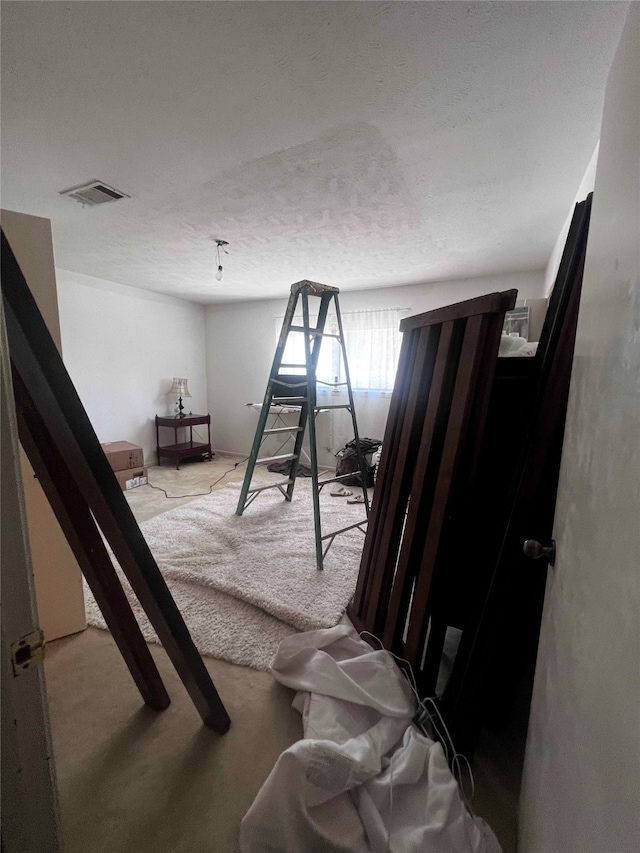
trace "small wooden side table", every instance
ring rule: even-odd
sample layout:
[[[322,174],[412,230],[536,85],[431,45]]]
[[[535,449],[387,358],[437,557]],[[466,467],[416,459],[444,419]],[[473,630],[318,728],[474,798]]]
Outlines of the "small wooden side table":
[[[158,465],[161,465],[162,456],[176,461],[176,469],[179,470],[181,460],[188,457],[201,456],[211,459],[210,414],[202,415],[190,414],[183,417],[175,416],[162,417],[155,415],[156,435],[156,450]],[[193,426],[207,424],[208,438],[206,443],[193,440]],[[159,428],[168,428],[174,431],[174,443],[167,445],[160,446]],[[179,442],[178,430],[189,427],[189,441]]]

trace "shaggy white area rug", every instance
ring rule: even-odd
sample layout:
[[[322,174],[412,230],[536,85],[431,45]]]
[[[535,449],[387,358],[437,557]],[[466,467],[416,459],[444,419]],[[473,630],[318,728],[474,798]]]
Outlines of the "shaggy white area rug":
[[[324,571],[317,571],[315,560],[311,483],[298,479],[292,502],[286,502],[277,488],[262,493],[241,517],[234,514],[241,484],[236,483],[142,523],[140,527],[201,653],[267,671],[281,640],[298,630],[305,631],[336,625],[354,592],[364,537],[358,529],[337,536],[324,561]],[[365,518],[363,505],[348,505],[345,498],[331,497],[327,486],[321,494],[321,510],[324,534]],[[126,581],[122,582],[146,639],[158,642],[156,636]],[[86,590],[88,623],[105,628],[104,620],[91,594]]]

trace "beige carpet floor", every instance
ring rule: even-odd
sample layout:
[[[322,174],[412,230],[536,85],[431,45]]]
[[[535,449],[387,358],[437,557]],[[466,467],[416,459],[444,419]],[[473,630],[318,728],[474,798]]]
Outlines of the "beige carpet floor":
[[[280,753],[301,736],[300,715],[289,706],[294,693],[278,684],[266,673],[205,656],[205,663],[233,720],[230,731],[222,737],[204,727],[162,648],[154,645],[150,649],[173,701],[170,708],[157,714],[144,706],[109,633],[90,628],[84,632],[49,644],[45,667],[60,800],[63,840],[68,853],[238,853],[237,835],[239,823]],[[491,824],[506,853],[515,853],[519,747],[513,755],[509,743],[493,741],[481,746],[474,764],[477,786],[475,810]],[[234,460],[222,457],[208,463],[184,464],[179,472],[168,466],[150,468],[150,481],[174,494],[201,492],[231,467],[222,483],[242,479],[242,466],[234,470]],[[194,499],[187,497],[172,501],[147,486],[133,490],[126,496],[139,522]]]
[[[65,853],[238,853],[238,826],[281,752],[302,736],[301,715],[290,707],[294,692],[277,684],[269,674],[210,658],[203,658],[232,720],[231,729],[222,737],[204,726],[162,647],[153,644],[150,649],[172,701],[168,709],[156,713],[144,705],[109,633],[90,628],[80,634],[50,643],[45,664]]]

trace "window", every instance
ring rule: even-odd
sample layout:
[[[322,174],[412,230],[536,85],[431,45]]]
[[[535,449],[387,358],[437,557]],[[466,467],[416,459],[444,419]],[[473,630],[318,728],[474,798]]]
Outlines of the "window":
[[[342,318],[351,384],[354,390],[384,392],[392,390],[400,352],[401,336],[399,329],[400,319],[400,309],[378,309],[342,313]],[[321,391],[323,385],[328,386],[345,381],[344,365],[338,340],[325,338],[322,344],[316,375]],[[290,332],[283,358],[283,364],[304,365],[305,359],[303,333]],[[325,333],[338,334],[337,318],[330,314],[325,325]],[[304,369],[283,368],[283,372],[294,373],[303,373]],[[284,317],[276,318],[278,338]],[[295,316],[293,325],[302,325],[302,317]],[[317,316],[312,316],[309,323],[312,327],[317,323]]]

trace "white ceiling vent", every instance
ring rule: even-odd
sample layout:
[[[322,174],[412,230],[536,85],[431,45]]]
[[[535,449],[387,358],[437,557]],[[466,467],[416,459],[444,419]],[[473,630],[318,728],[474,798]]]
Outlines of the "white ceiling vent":
[[[125,198],[131,197],[111,187],[100,181],[92,181],[92,182],[65,190],[60,193],[74,199],[84,205],[95,206]]]

